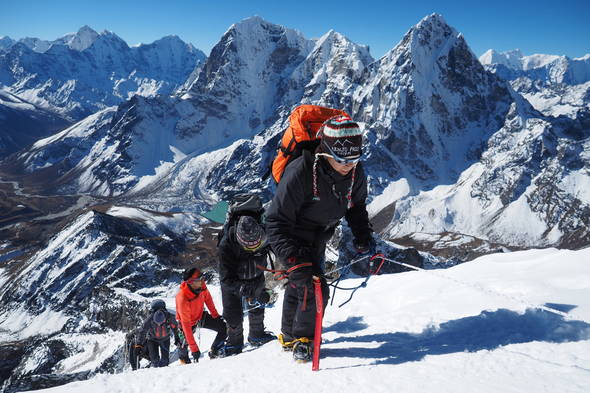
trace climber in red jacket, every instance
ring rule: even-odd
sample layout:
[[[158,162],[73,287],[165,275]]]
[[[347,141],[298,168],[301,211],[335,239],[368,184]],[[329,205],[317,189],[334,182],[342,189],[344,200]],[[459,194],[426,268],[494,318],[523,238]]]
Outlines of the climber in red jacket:
[[[176,296],[176,318],[181,326],[184,337],[179,350],[179,358],[181,363],[185,364],[191,362],[188,355],[188,349],[190,349],[193,360],[197,363],[201,353],[198,346],[194,338],[193,332],[198,326],[216,331],[217,335],[211,346],[209,353],[210,358],[216,357],[218,350],[222,347],[227,336],[225,322],[217,311],[210,293],[207,288],[205,281],[200,270],[196,268],[185,269],[183,276],[183,281],[180,286],[180,289]],[[203,310],[206,304],[209,312]]]

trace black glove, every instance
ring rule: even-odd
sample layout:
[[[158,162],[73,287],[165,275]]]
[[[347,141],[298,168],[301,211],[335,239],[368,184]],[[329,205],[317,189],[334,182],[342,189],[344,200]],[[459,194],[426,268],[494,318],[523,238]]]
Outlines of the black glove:
[[[254,293],[256,289],[256,285],[253,283],[249,282],[245,282],[241,284],[239,291],[241,296],[246,298],[250,298],[254,297]]]
[[[312,282],[313,270],[311,266],[303,266],[305,267],[300,267],[290,272],[288,276],[289,282],[299,287],[307,286],[311,286]]]
[[[224,317],[220,314],[217,318],[214,318],[215,322],[220,324],[221,326],[222,324],[223,329],[226,329],[227,325],[227,323]]]
[[[192,357],[196,364],[197,363],[198,363],[200,355],[201,354],[200,351],[195,351],[197,352],[191,352]]]
[[[257,295],[256,299],[259,303],[264,304],[268,303],[270,300],[270,295],[266,289],[264,287],[261,292]]]

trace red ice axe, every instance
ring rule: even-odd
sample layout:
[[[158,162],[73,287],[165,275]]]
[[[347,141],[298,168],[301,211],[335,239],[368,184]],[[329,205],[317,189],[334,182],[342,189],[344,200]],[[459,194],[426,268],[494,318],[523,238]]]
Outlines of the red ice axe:
[[[316,313],[314,341],[312,368],[313,371],[318,371],[319,369],[320,350],[322,329],[323,311],[323,298],[321,286],[321,282],[319,277],[314,276],[313,279],[316,307]]]

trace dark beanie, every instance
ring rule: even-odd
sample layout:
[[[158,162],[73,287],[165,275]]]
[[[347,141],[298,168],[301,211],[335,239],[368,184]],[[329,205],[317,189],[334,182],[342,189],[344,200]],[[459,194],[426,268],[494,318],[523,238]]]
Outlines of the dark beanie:
[[[356,159],[360,157],[362,153],[362,133],[357,123],[347,116],[340,115],[331,118],[325,121],[320,129],[321,137],[321,147],[323,152],[342,158]]]
[[[244,248],[248,250],[251,250],[259,248],[262,245],[265,233],[262,227],[253,217],[245,215],[240,217],[237,224],[236,231],[236,237],[239,244]]]

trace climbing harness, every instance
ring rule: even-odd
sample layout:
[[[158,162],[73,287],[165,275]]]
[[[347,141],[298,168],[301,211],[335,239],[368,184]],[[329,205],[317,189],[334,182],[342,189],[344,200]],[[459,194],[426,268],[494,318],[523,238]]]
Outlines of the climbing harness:
[[[284,270],[285,269],[270,269],[260,265],[256,265],[257,268],[264,271],[273,273],[273,277],[278,281],[278,280],[282,280],[288,277],[289,273],[290,273],[300,268],[305,267],[309,267],[313,265],[311,262],[305,262],[293,266],[288,269]]]

